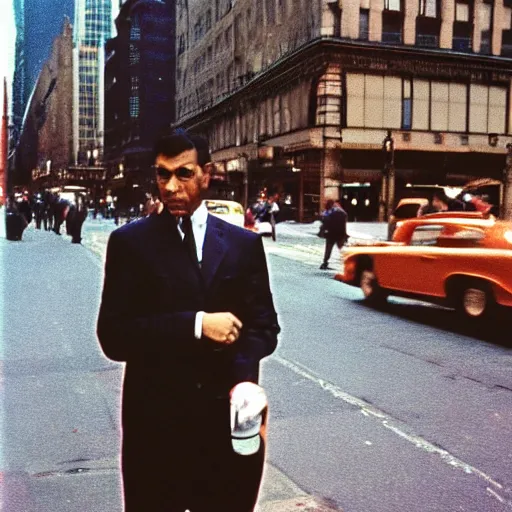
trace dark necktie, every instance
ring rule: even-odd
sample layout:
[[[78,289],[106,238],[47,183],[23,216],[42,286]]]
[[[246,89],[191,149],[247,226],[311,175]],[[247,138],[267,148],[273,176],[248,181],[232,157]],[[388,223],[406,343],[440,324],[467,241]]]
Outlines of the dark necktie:
[[[190,216],[183,216],[181,223],[181,229],[184,234],[183,242],[191,258],[195,265],[199,266],[197,255],[197,250],[193,232],[192,224]]]

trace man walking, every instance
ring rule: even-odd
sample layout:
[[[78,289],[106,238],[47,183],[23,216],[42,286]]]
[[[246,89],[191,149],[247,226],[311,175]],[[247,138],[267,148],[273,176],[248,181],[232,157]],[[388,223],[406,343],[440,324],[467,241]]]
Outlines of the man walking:
[[[345,243],[347,236],[346,229],[347,215],[341,206],[339,202],[331,200],[326,200],[326,209],[322,215],[322,222],[324,229],[325,241],[325,248],[324,259],[320,269],[325,270],[329,268],[328,263],[335,243],[340,250]]]
[[[231,445],[229,392],[237,383],[245,381],[258,382],[259,361],[274,351],[280,329],[273,303],[262,240],[257,235],[209,215],[200,197],[210,181],[210,154],[206,140],[179,131],[158,141],[154,150],[156,178],[164,210],[126,225],[113,232],[108,243],[104,285],[97,330],[101,347],[108,358],[126,362],[122,409],[122,469],[126,512],[215,512],[252,512],[256,502],[264,462],[264,446],[255,455],[236,455]]]

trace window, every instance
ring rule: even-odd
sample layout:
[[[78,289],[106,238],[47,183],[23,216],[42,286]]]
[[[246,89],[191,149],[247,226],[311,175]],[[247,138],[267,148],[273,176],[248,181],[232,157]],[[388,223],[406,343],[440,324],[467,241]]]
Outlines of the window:
[[[277,134],[281,133],[281,112],[280,97],[278,96],[274,98],[273,103],[273,126],[274,128],[272,133]]]
[[[475,133],[506,133],[506,118],[507,88],[505,87],[471,84],[470,89],[470,108],[469,131]]]
[[[480,53],[485,54],[491,54],[492,23],[493,13],[493,5],[488,3],[482,3],[479,7],[479,23],[481,30],[481,40]]]
[[[359,39],[366,41],[369,39],[369,9],[360,9],[359,28]]]
[[[130,39],[133,40],[140,40],[141,36],[140,25],[139,19],[136,15],[132,20],[132,24],[130,30]]]
[[[462,0],[456,0],[455,7],[455,21],[462,22],[470,22],[470,9],[469,5],[466,1]]]
[[[423,245],[431,246],[436,245],[439,236],[444,228],[442,225],[427,225],[423,226],[420,226],[415,229],[411,237],[410,245],[419,246],[417,245],[425,246]]]
[[[401,0],[384,0],[384,6],[385,10],[396,11],[401,11]]]
[[[436,18],[438,9],[437,8],[437,0],[420,0],[419,5],[419,15],[422,16]]]
[[[406,130],[410,130],[412,126],[412,84],[410,79],[404,79],[402,87],[403,87],[402,98],[402,128]]]
[[[276,0],[265,0],[266,2],[267,24],[267,25],[271,25],[275,24],[276,20]]]
[[[412,125],[414,129],[421,130],[429,130],[429,122],[430,116],[429,117],[430,94],[430,85],[428,81],[420,80],[414,80],[413,83],[414,92],[413,103],[413,112],[412,117],[413,123]]]
[[[131,96],[129,101],[130,117],[133,118],[138,118],[139,116],[140,104],[139,97],[137,96]]]
[[[488,133],[505,133],[506,110],[507,100],[507,90],[503,87],[490,86],[489,91],[489,108],[488,127],[487,129]]]
[[[208,32],[210,29],[211,31],[212,23],[212,16],[211,9],[208,9],[205,16],[205,32]]]
[[[463,84],[451,83],[449,85],[449,107],[448,130],[454,132],[466,132],[468,128],[467,123],[467,85]]]
[[[185,51],[185,36],[186,35],[182,34],[179,36],[178,43],[178,55],[180,55],[184,53]]]
[[[140,59],[140,54],[139,49],[136,45],[132,44],[130,44],[129,49],[129,57],[130,65],[135,65],[139,63]]]
[[[393,128],[399,129],[401,125],[402,110],[401,106],[402,96],[402,81],[400,77],[356,74],[350,74],[346,75],[347,95],[347,126],[354,127]]]

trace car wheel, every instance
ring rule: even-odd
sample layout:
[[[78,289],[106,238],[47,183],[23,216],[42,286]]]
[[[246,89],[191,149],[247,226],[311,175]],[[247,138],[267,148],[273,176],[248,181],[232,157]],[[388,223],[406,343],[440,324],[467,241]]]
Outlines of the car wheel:
[[[365,301],[369,302],[367,303],[378,304],[383,303],[386,299],[386,295],[384,291],[380,286],[378,282],[377,278],[373,270],[366,269],[361,272],[360,281],[360,287],[364,295]]]
[[[487,319],[495,313],[496,309],[496,303],[490,285],[484,282],[473,281],[465,283],[461,290],[459,302],[459,312],[468,319],[477,321]]]

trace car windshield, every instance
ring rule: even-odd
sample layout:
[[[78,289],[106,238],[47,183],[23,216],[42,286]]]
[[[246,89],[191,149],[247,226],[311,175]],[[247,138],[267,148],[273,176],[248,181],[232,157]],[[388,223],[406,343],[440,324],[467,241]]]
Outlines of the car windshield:
[[[395,218],[402,219],[406,219],[416,217],[418,213],[419,207],[419,203],[411,203],[407,204],[403,204],[396,209],[394,214]]]

